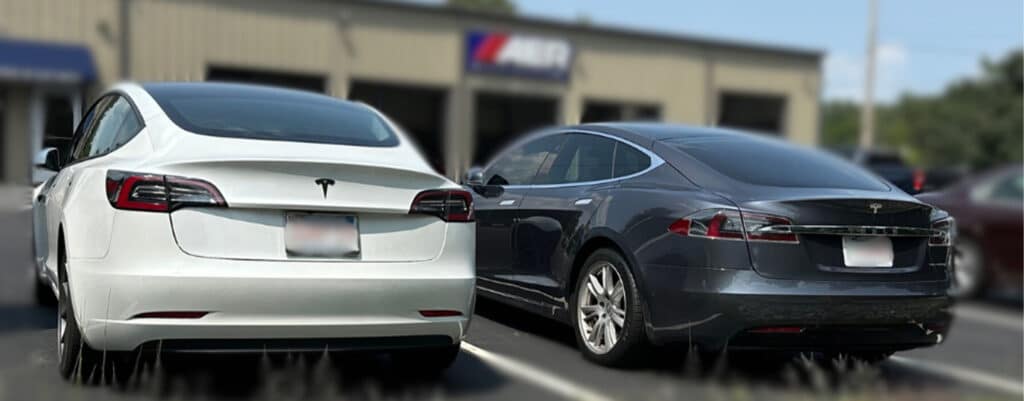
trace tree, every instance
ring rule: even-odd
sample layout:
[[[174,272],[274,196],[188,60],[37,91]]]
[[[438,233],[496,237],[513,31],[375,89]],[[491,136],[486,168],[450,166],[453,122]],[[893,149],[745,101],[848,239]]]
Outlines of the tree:
[[[927,96],[903,95],[895,104],[878,106],[878,141],[881,146],[899,148],[907,152],[913,163],[934,166],[966,165],[978,169],[1004,163],[1021,161],[1024,132],[1024,75],[1024,52],[1016,50],[997,61],[983,60],[981,76],[958,81],[950,85],[939,95]],[[826,103],[823,107],[823,146],[855,145],[859,124],[857,118],[858,104],[846,101]]]
[[[514,0],[447,0],[446,4],[450,7],[477,11],[481,11],[505,14],[514,14],[517,8]]]

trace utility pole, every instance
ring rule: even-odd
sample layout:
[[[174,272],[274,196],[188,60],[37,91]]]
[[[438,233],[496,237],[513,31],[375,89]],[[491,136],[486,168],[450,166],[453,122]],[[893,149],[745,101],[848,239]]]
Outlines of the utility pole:
[[[878,6],[878,0],[868,0],[869,4],[868,26],[866,50],[864,90],[864,96],[861,108],[861,118],[859,143],[861,148],[871,148],[874,143],[875,130],[874,101],[874,97],[876,66],[877,20]]]
[[[131,66],[131,46],[132,40],[131,36],[132,32],[131,19],[131,0],[120,0],[119,5],[119,79],[124,80],[131,79],[132,75]]]

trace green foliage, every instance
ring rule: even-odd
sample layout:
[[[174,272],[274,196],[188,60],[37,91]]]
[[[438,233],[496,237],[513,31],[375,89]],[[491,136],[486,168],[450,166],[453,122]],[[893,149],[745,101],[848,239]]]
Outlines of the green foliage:
[[[829,147],[841,147],[854,146],[858,143],[859,123],[859,112],[860,105],[850,101],[835,101],[823,104],[822,109],[823,126],[822,137],[822,144]]]
[[[516,5],[514,0],[447,0],[446,4],[451,7],[479,11],[491,12],[505,14],[514,14],[516,11]]]
[[[965,165],[975,168],[983,168],[1004,163],[1021,161],[1024,131],[1024,52],[1016,50],[997,61],[983,60],[981,76],[952,83],[938,96],[923,96],[905,95],[892,105],[880,105],[876,113],[877,142],[879,146],[904,149],[914,163],[935,166]],[[823,131],[822,142],[823,146],[856,145],[859,131],[859,105],[848,101],[828,102],[823,107]]]

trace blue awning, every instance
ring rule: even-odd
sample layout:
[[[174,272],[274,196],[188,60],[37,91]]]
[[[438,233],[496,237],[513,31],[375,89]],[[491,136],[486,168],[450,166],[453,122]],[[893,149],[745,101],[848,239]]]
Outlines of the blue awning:
[[[97,74],[90,50],[86,46],[0,38],[0,80],[8,80],[42,82],[87,83],[96,79]]]

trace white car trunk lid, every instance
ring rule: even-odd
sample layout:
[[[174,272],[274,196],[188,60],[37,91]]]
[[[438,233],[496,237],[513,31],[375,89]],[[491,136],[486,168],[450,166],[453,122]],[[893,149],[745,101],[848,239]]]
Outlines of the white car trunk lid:
[[[227,208],[186,208],[172,212],[170,218],[176,240],[185,253],[203,257],[262,260],[310,260],[289,254],[285,246],[285,221],[288,213],[328,213],[354,216],[358,224],[360,251],[354,255],[325,259],[341,261],[415,261],[428,260],[437,256],[445,241],[445,222],[435,216],[408,214],[412,201],[420,191],[453,186],[446,179],[430,171],[423,171],[404,159],[390,164],[386,161],[404,155],[399,150],[367,149],[365,153],[376,153],[378,162],[371,164],[366,154],[351,157],[302,160],[302,154],[317,155],[333,149],[343,154],[358,152],[359,148],[281,142],[272,152],[264,146],[241,146],[228,157],[223,151],[195,150],[203,158],[161,163],[158,173],[202,179],[214,185],[227,203]],[[257,141],[224,141],[253,143]]]

